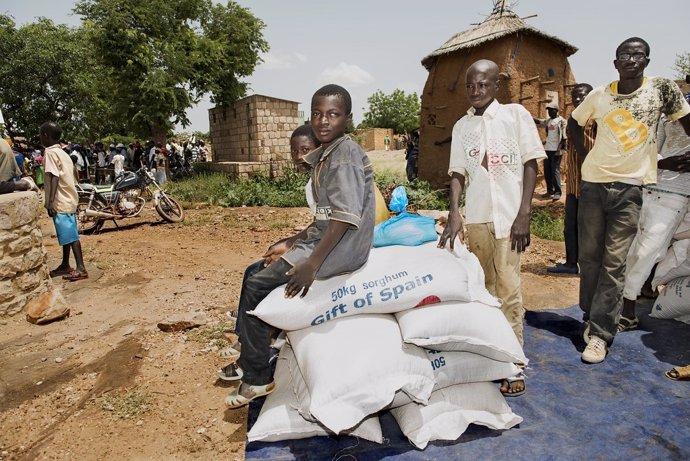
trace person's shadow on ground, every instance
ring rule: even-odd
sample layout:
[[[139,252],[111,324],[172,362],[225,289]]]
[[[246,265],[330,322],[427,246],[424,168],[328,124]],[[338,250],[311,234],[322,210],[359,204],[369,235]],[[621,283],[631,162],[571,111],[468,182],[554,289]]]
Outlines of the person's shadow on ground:
[[[675,320],[654,318],[649,316],[654,300],[646,299],[641,299],[637,301],[636,314],[640,322],[639,328],[618,334],[614,340],[615,344],[624,346],[639,337],[643,345],[650,350],[659,361],[667,363],[673,366],[690,364],[690,325]],[[544,330],[568,339],[579,352],[583,352],[585,345],[583,337],[584,324],[576,317],[580,317],[579,309],[570,308],[565,312],[561,313],[557,311],[526,311],[525,320],[526,324],[535,329],[535,334],[540,335],[539,330]]]

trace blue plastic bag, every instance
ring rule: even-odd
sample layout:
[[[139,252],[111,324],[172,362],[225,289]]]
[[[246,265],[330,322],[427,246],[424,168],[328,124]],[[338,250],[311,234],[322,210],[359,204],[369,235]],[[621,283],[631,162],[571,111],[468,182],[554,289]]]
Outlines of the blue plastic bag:
[[[373,247],[380,247],[394,245],[417,246],[430,241],[435,241],[437,238],[435,227],[435,220],[432,218],[409,213],[405,212],[408,201],[404,186],[399,186],[393,190],[389,206],[391,211],[400,213],[400,214],[377,225],[374,229],[374,236]]]
[[[391,198],[389,204],[389,208],[392,212],[396,213],[400,213],[405,212],[408,204],[408,200],[404,186],[398,186],[392,191]]]

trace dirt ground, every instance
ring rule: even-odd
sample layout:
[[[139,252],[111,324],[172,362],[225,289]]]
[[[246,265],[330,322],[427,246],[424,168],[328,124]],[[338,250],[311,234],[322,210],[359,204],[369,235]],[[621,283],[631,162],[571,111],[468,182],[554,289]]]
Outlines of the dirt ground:
[[[244,269],[272,243],[309,223],[309,209],[237,208],[202,207],[188,211],[184,224],[164,224],[152,209],[139,218],[120,222],[120,230],[108,223],[99,235],[81,237],[90,280],[71,283],[56,279],[72,309],[69,318],[44,326],[29,325],[20,314],[0,322],[0,459],[225,459],[243,459],[246,430],[246,410],[227,412],[222,401],[232,387],[216,379],[215,371],[226,362],[216,354],[221,344],[207,327],[201,333],[163,333],[156,324],[173,313],[206,312],[219,327],[228,326],[225,312],[236,308]],[[523,259],[523,291],[527,309],[565,307],[577,303],[578,278],[546,275],[545,267],[563,256],[563,243],[535,239]],[[58,266],[61,254],[50,219],[40,220],[51,268]]]

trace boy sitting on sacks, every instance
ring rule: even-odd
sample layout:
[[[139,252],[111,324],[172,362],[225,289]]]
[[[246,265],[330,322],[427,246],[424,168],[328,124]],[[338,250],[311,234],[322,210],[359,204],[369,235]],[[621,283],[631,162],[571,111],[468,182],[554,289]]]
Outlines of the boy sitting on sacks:
[[[243,284],[238,315],[241,350],[238,362],[224,368],[227,379],[241,380],[240,385],[224,400],[230,408],[240,408],[256,398],[271,393],[275,388],[269,363],[271,334],[274,328],[253,315],[247,315],[275,288],[285,284],[285,297],[305,296],[315,278],[327,278],[356,270],[367,261],[373,238],[375,201],[374,196],[373,167],[360,146],[345,135],[345,128],[352,117],[351,112],[352,105],[350,94],[341,86],[330,84],[316,91],[311,102],[311,125],[321,146],[303,158],[312,167],[311,176],[316,206],[315,220],[307,228],[294,236],[271,246],[265,255],[266,267],[248,278]]]

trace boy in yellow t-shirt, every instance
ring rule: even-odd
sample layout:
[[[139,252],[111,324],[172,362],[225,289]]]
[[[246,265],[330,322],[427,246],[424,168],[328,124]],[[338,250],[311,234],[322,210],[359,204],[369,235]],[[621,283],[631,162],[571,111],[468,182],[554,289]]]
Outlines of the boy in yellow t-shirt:
[[[572,113],[568,124],[573,142],[580,156],[586,156],[581,170],[582,178],[578,216],[578,237],[580,274],[580,307],[584,312],[586,348],[581,359],[588,363],[599,363],[603,361],[617,331],[618,319],[621,312],[627,253],[636,234],[642,200],[641,186],[656,182],[657,164],[656,132],[658,121],[662,113],[672,120],[679,120],[686,132],[690,133],[690,107],[675,83],[665,78],[643,76],[649,62],[650,48],[646,41],[638,37],[631,37],[619,45],[613,63],[619,74],[619,80],[592,91]],[[589,152],[583,144],[583,126],[591,119],[596,121],[598,129],[594,145]],[[685,163],[690,165],[690,155]]]

